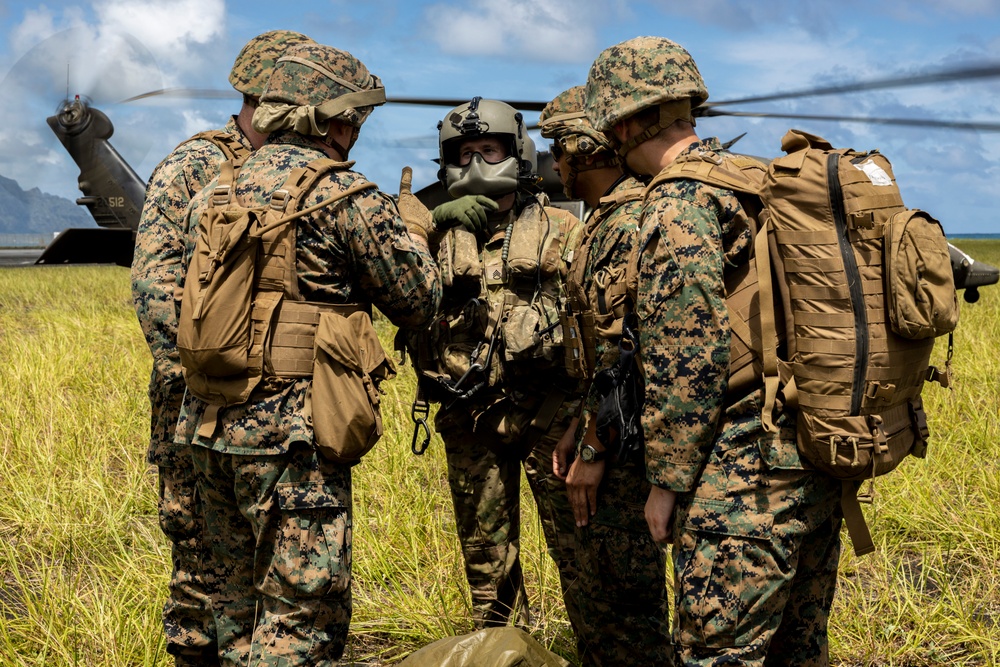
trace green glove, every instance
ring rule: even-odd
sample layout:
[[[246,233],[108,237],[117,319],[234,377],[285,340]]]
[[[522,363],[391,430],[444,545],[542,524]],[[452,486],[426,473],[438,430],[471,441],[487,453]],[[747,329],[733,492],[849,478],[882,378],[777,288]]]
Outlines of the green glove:
[[[493,200],[483,195],[467,195],[453,201],[443,203],[436,207],[432,213],[433,222],[436,230],[442,232],[456,225],[461,225],[466,229],[474,234],[481,232],[486,226],[488,212],[494,212],[498,210],[498,204]]]

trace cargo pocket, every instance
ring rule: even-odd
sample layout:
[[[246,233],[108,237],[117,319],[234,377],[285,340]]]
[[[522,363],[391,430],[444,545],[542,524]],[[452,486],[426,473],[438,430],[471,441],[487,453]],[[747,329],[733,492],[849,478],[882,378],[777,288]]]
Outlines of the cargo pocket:
[[[352,526],[348,510],[335,493],[320,481],[279,483],[276,487],[276,503],[281,514],[281,521],[276,537],[272,558],[260,588],[264,595],[293,599],[321,597],[345,590],[350,586]]]
[[[316,331],[313,382],[307,399],[312,417],[316,447],[330,460],[353,465],[373,447],[383,433],[380,404],[380,382],[395,375],[395,368],[383,349],[367,312],[359,311],[345,317],[336,313],[323,313]]]
[[[683,521],[680,549],[675,557],[675,566],[684,595],[677,595],[677,631],[675,640],[684,645],[720,648],[746,645],[755,635],[755,629],[768,622],[769,615],[766,602],[774,585],[770,574],[777,570],[771,547],[772,517],[726,502],[695,498]]]

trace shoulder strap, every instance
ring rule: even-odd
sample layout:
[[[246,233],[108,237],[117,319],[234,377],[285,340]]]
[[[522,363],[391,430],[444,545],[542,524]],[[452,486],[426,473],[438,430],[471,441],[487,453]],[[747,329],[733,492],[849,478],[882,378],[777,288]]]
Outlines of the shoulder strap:
[[[348,163],[338,162],[328,158],[319,158],[292,171],[282,186],[271,195],[270,207],[276,211],[283,212],[287,210],[292,212],[254,231],[254,236],[261,236],[300,217],[308,215],[337,201],[369,188],[377,188],[377,184],[364,180],[358,181],[346,189],[331,196],[306,209],[296,210],[301,199],[315,184],[320,178],[328,173],[345,167]]]
[[[200,132],[194,135],[190,140],[203,139],[209,141],[218,147],[226,156],[230,160],[242,159],[250,154],[251,150],[244,145],[236,134],[231,133],[218,129]]]
[[[218,147],[226,157],[227,160],[234,160],[244,158],[252,152],[242,143],[237,135],[217,129],[200,132],[190,137],[179,145],[183,145],[189,142],[201,139],[209,141]]]
[[[752,157],[738,155],[721,155],[715,152],[702,150],[677,158],[654,177],[645,192],[648,192],[663,182],[681,179],[692,179],[714,186],[728,189],[740,193],[757,194],[765,172],[763,165]]]

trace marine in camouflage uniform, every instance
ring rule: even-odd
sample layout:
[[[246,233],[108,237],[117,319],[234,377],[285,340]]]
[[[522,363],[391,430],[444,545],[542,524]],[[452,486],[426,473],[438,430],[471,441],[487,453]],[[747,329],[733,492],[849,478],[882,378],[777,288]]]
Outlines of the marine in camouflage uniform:
[[[734,193],[690,179],[668,180],[647,191],[641,215],[635,291],[640,330],[640,349],[646,380],[646,403],[643,415],[648,479],[654,484],[645,512],[654,539],[672,538],[676,604],[674,634],[679,660],[685,665],[827,665],[827,622],[835,587],[840,545],[839,482],[804,467],[795,445],[794,412],[785,410],[774,433],[766,433],[761,423],[762,382],[728,393],[731,332],[726,301],[726,280],[749,260],[752,238],[747,214]],[[700,151],[721,160],[729,157],[717,139],[698,140],[690,110],[707,99],[705,86],[690,55],[681,46],[662,38],[636,38],[605,50],[592,65],[587,82],[587,113],[594,126],[616,140],[629,168],[652,177],[674,160]]]
[[[584,666],[637,665],[671,665],[673,658],[668,620],[664,549],[652,540],[642,512],[650,488],[641,451],[627,453],[621,458],[586,461],[577,455],[568,471],[567,483],[577,519],[576,540],[582,624],[577,630],[579,659]],[[626,264],[633,250],[644,186],[625,174],[610,142],[591,126],[584,113],[584,86],[576,86],[560,94],[543,109],[539,121],[542,136],[554,140],[551,151],[567,197],[583,199],[591,209],[569,280],[570,303],[580,319],[580,331],[586,331],[584,312],[594,314],[596,336],[584,335],[584,344],[595,348],[584,355],[592,364],[587,377],[618,365],[622,320],[627,308],[625,289]],[[575,445],[587,445],[599,453],[617,449],[617,443],[601,443],[597,436],[596,419],[602,395],[592,382],[582,407],[583,438]],[[565,477],[572,453],[569,446],[554,458],[555,474]]]
[[[197,508],[189,447],[174,444],[174,433],[185,388],[176,346],[178,308],[174,287],[184,282],[181,273],[185,242],[184,216],[191,197],[217,176],[222,162],[235,156],[247,155],[265,138],[252,130],[249,122],[275,58],[287,47],[310,40],[302,34],[288,31],[272,31],[253,38],[240,50],[230,74],[230,82],[245,98],[239,115],[231,117],[222,129],[200,133],[182,143],[155,168],[147,184],[146,197],[138,229],[132,268],[132,290],[135,309],[154,360],[149,387],[151,410],[151,435],[147,458],[158,470],[160,527],[171,543],[172,572],[163,615],[167,652],[174,655],[177,664],[210,664],[216,652],[215,632],[205,580],[197,564],[204,548],[202,518]]]
[[[574,521],[563,481],[554,476],[550,460],[558,441],[576,436],[570,429],[581,400],[579,381],[567,375],[553,330],[558,324],[557,304],[565,301],[564,283],[580,231],[579,221],[566,211],[548,205],[547,198],[528,189],[534,181],[534,149],[520,114],[501,101],[476,99],[451,111],[440,125],[441,168],[439,176],[454,200],[434,208],[434,220],[438,233],[460,224],[474,233],[482,275],[468,293],[455,284],[445,289],[439,330],[471,347],[453,346],[450,360],[460,366],[449,379],[455,385],[473,357],[486,364],[486,374],[473,373],[461,388],[463,392],[481,381],[484,386],[468,398],[444,393],[434,423],[444,442],[457,529],[471,592],[474,625],[478,628],[507,624],[513,615],[521,626],[529,622],[520,553],[520,478],[522,465],[536,504],[549,554],[558,567],[565,605],[573,628],[580,626],[578,573],[574,550]],[[553,272],[543,276],[540,268],[521,275],[513,267],[514,238],[529,231],[555,240],[545,255]],[[539,321],[536,331],[509,323]],[[538,244],[529,249],[530,261],[540,256]],[[510,286],[520,284],[520,293]]]
[[[313,424],[305,403],[312,379],[265,376],[246,402],[226,408],[209,405],[188,392],[177,429],[177,441],[192,443],[198,490],[204,509],[208,548],[203,555],[204,567],[219,583],[211,592],[221,664],[283,666],[333,664],[344,651],[351,615],[352,505],[351,467],[333,462],[315,448]],[[424,239],[431,215],[423,207],[423,226],[411,237],[393,198],[371,187],[295,220],[296,281],[303,301],[376,307],[399,327],[425,326],[439,305],[441,289],[437,270]],[[308,44],[290,48],[275,66],[254,116],[254,128],[269,135],[266,143],[246,160],[234,184],[234,200],[243,206],[263,206],[293,170],[321,157],[345,160],[373,106],[384,102],[384,88],[362,63],[348,53],[327,46]],[[344,161],[304,195],[299,209],[310,207],[366,179]],[[211,183],[189,207],[188,230],[196,230],[214,189]]]

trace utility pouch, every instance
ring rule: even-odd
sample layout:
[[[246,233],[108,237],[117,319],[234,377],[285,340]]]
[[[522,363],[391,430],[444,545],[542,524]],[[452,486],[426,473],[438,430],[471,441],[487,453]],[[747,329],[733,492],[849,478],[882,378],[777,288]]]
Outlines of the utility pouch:
[[[478,294],[482,272],[482,265],[475,235],[461,227],[453,227],[445,234],[439,246],[438,259],[443,285],[455,294]]]
[[[260,239],[247,232],[259,225],[257,210],[213,208],[207,212],[215,221],[198,226],[201,234],[210,233],[211,237],[198,244],[191,261],[186,298],[181,301],[181,321],[191,326],[179,326],[177,345],[183,367],[190,372],[222,377],[243,373],[247,368],[255,261]],[[223,272],[224,280],[216,280],[216,272]],[[213,316],[209,319],[202,317],[208,313]]]
[[[959,321],[959,307],[948,245],[941,224],[929,215],[919,210],[905,210],[893,216],[886,227],[884,261],[886,287],[890,321],[893,331],[904,338],[915,339],[931,338],[953,332]]]
[[[551,362],[556,359],[557,348],[561,347],[564,338],[559,310],[551,297],[543,293],[531,302],[519,302],[512,306],[501,322],[504,345],[504,358],[509,361],[515,361],[531,359]]]
[[[315,445],[321,453],[331,460],[348,465],[356,464],[375,444],[384,433],[380,405],[380,383],[396,375],[396,370],[391,360],[386,356],[367,312],[357,311],[346,317],[337,313],[322,313],[316,333],[313,379],[307,398],[307,412],[312,415]]]
[[[526,209],[510,226],[508,247],[506,253],[506,267],[514,276],[535,278],[540,275],[543,279],[552,276],[560,267],[560,250],[559,245],[560,229],[557,221],[550,219],[540,206],[532,205],[533,210]]]

